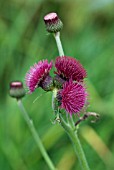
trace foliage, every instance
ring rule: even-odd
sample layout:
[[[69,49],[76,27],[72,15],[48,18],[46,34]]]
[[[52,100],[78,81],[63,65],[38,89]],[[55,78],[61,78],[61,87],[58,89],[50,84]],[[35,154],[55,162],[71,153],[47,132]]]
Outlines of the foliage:
[[[0,3],[0,59],[1,57],[0,66],[0,118],[0,168],[3,170],[29,170],[42,169],[47,170],[48,168],[45,163],[33,140],[25,122],[22,118],[15,100],[10,98],[8,94],[9,82],[13,80],[20,80],[24,82],[25,74],[31,65],[40,60],[48,58],[50,60],[58,56],[58,52],[53,37],[47,34],[43,20],[44,15],[52,11],[57,12],[64,24],[64,27],[61,33],[61,37],[63,44],[64,50],[67,55],[72,56],[80,60],[88,72],[87,87],[90,94],[90,107],[87,109],[100,113],[101,116],[99,121],[94,124],[90,124],[90,120],[82,123],[80,127],[80,132],[79,136],[89,163],[92,170],[104,170],[114,170],[114,137],[113,133],[114,109],[114,83],[113,79],[114,71],[114,58],[113,53],[114,31],[114,15],[113,8],[114,2],[111,0],[98,0],[94,1],[88,0],[77,0],[73,1],[57,0],[54,1],[50,0],[11,0],[7,1],[1,0]],[[70,170],[79,169],[78,162],[69,140],[60,127],[52,124],[54,117],[51,107],[51,93],[45,93],[39,88],[35,93],[26,96],[23,101],[25,106],[29,112],[30,116],[33,120],[36,127],[53,161],[57,166],[59,170]],[[42,94],[42,95],[34,104],[33,101]]]

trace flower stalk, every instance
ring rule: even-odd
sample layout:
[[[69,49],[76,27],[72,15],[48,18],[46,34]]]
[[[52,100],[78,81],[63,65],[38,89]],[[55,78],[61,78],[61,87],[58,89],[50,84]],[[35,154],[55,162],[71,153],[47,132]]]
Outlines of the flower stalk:
[[[55,34],[54,32],[54,37],[56,41],[57,46],[59,53],[60,56],[64,56],[64,53],[62,45],[60,38],[60,32],[56,32]]]
[[[19,100],[17,100],[18,105],[21,111],[22,115],[26,122],[29,128],[34,139],[36,143],[38,148],[39,148],[41,153],[47,164],[50,169],[51,170],[57,170],[51,160],[44,147],[38,134],[38,133],[35,128],[33,122],[29,117],[27,112],[24,107],[22,102],[19,98]]]
[[[84,153],[80,142],[77,134],[77,130],[74,130],[71,126],[71,125],[65,122],[60,113],[60,123],[61,125],[64,129],[70,138],[72,142],[74,149],[79,160],[81,168],[83,169],[81,170],[90,170],[88,164]]]
[[[83,150],[79,139],[77,133],[77,131],[75,126],[74,124],[74,128],[70,122],[72,121],[70,121],[66,122],[63,117],[61,113],[60,114],[58,109],[58,114],[60,119],[59,122],[60,124],[64,129],[68,135],[71,140],[74,147],[74,149],[79,160],[81,168],[83,169],[81,170],[90,170]],[[65,55],[64,54],[62,44],[60,38],[60,32],[55,33],[54,35],[56,42],[59,53],[59,54],[61,57]],[[53,96],[53,100],[54,102],[55,93]],[[56,102],[55,105],[57,105]],[[71,120],[71,117],[70,118]]]
[[[60,118],[55,120],[59,123],[60,123],[60,124],[68,135],[71,140],[76,154],[79,160],[81,168],[83,169],[81,170],[90,170],[88,164],[83,150],[79,139],[77,134],[77,130],[73,121],[72,117],[68,115],[67,116],[67,121],[63,118],[62,113],[61,114],[60,109],[56,109],[58,108],[57,105],[57,100],[55,100],[54,99],[56,96],[55,97],[55,93],[54,91],[53,96],[53,105],[54,107],[55,105],[54,110],[56,117],[58,116]]]

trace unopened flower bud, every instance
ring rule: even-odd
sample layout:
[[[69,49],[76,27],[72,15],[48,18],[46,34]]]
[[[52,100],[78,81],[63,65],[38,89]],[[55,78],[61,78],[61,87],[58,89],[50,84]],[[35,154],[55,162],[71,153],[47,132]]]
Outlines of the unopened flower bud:
[[[23,87],[23,83],[19,81],[14,81],[10,83],[10,92],[9,93],[11,97],[19,99],[25,96],[25,91]]]
[[[41,80],[40,86],[41,86],[43,90],[48,91],[52,91],[53,89],[53,79],[49,74],[42,82]]]
[[[57,74],[54,78],[54,83],[55,87],[59,89],[59,88],[63,88],[62,87],[65,82],[65,80],[58,75]]]
[[[63,25],[62,21],[59,19],[57,14],[53,12],[48,14],[44,17],[44,21],[46,26],[47,31],[51,33],[56,33],[60,31],[62,29]]]

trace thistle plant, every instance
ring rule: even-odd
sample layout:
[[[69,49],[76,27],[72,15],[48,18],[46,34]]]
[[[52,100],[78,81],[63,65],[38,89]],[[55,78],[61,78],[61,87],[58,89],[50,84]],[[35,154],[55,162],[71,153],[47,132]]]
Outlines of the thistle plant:
[[[38,88],[42,88],[45,92],[52,91],[52,109],[54,113],[55,117],[54,123],[56,123],[63,127],[63,128],[70,138],[77,156],[79,160],[82,170],[89,170],[89,168],[85,155],[78,137],[79,126],[81,122],[91,116],[96,118],[99,116],[93,112],[87,112],[88,100],[88,94],[85,83],[85,78],[87,77],[87,73],[85,69],[81,63],[76,59],[70,56],[68,56],[64,53],[62,45],[60,38],[60,32],[63,27],[63,23],[55,12],[47,14],[44,18],[44,21],[46,26],[46,30],[54,36],[57,46],[59,54],[56,58],[52,61],[45,60],[39,61],[31,66],[25,77],[26,85],[28,89],[29,94],[31,94],[37,90]],[[25,119],[30,129],[37,144],[40,149],[42,154],[50,169],[55,169],[55,168],[44,147],[42,144],[38,134],[37,133],[34,126],[31,122],[26,111],[23,106],[20,98],[25,95],[19,96],[12,95],[12,91],[15,90],[13,84],[10,86],[10,95],[18,99],[18,104],[22,111]],[[53,77],[50,75],[50,71],[54,67]],[[19,83],[16,83],[20,86],[17,88],[21,88]]]

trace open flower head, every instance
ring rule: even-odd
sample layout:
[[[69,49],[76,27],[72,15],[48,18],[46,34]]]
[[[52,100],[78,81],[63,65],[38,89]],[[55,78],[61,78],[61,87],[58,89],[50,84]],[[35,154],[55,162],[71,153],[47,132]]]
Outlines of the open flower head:
[[[39,62],[34,64],[27,73],[25,78],[27,87],[28,87],[29,91],[29,92],[33,92],[36,88],[40,86],[43,81],[49,74],[49,72],[52,67],[52,62],[48,63],[48,61],[46,60],[42,60],[44,61],[39,61]]]
[[[60,104],[60,108],[65,109],[71,116],[74,113],[79,113],[84,106],[86,102],[87,98],[87,93],[85,88],[79,83],[74,82],[71,80],[68,81],[70,82],[65,82],[63,86],[63,89],[59,90],[57,96],[57,98]]]
[[[63,57],[57,57],[55,62],[55,66],[57,70],[55,73],[64,79],[68,80],[72,78],[72,80],[77,81],[78,81],[78,82],[83,80],[87,75],[86,74],[86,70],[85,70],[80,62],[74,58],[66,56],[61,56]]]

